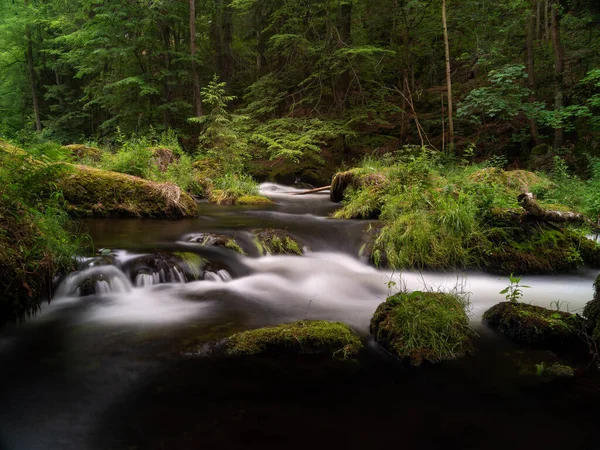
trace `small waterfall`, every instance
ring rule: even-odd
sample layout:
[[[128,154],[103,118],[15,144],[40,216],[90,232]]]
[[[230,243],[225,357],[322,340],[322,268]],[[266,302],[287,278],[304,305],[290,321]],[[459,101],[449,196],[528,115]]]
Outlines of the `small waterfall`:
[[[83,296],[95,294],[103,294],[119,292],[129,292],[132,286],[125,274],[116,267],[109,265],[103,266],[93,266],[83,270],[72,273],[64,280],[57,290],[56,296]]]
[[[206,271],[204,275],[204,279],[210,281],[224,282],[227,281],[232,280],[232,278],[230,274],[226,270],[222,269],[215,272],[210,271]]]

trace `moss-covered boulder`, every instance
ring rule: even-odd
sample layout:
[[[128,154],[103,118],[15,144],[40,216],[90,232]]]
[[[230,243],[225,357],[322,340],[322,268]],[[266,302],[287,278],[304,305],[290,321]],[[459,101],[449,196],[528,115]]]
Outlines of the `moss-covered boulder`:
[[[77,165],[70,171],[56,180],[57,189],[61,191],[71,213],[78,216],[120,217],[127,216],[135,217],[178,218],[196,216],[199,212],[196,202],[176,185],[169,183],[158,183],[145,180],[141,178],[129,175],[97,169],[81,165]]]
[[[501,333],[513,341],[526,346],[560,350],[579,342],[577,333],[583,328],[583,322],[579,316],[560,311],[552,310],[538,306],[515,302],[501,302],[487,310],[483,316],[483,322],[493,329]]]
[[[234,237],[216,233],[202,233],[191,236],[188,240],[188,242],[196,243],[202,245],[216,247],[226,248],[234,251],[240,254],[246,254],[237,243]]]
[[[304,320],[296,322],[252,330],[232,335],[224,343],[225,353],[229,356],[249,356],[264,355],[273,356],[294,354],[327,355],[334,358],[345,359],[355,357],[363,347],[361,340],[352,330],[349,326],[339,322],[331,322],[319,320]]]
[[[383,303],[378,306],[371,320],[370,331],[376,342],[397,357],[414,365],[420,365],[423,361],[436,362],[457,359],[472,349],[472,338],[474,334],[469,325],[469,321],[465,310],[466,302],[458,296],[447,293],[413,291],[415,292],[402,292],[390,297]]]
[[[272,229],[258,229],[251,232],[255,235],[255,242],[258,248],[260,254],[264,254],[279,255],[283,254],[294,255],[303,255],[303,250],[302,245],[292,236],[288,233],[282,230]]]
[[[348,188],[358,188],[368,186],[380,186],[386,184],[387,178],[383,173],[375,172],[366,172],[360,169],[351,169],[351,170],[336,173],[332,179],[330,191],[330,198],[332,202],[338,203],[342,201],[345,193]]]
[[[84,161],[92,163],[97,163],[102,159],[103,151],[99,148],[82,144],[71,144],[64,147],[66,149],[70,152],[73,157],[75,161],[80,162]]]

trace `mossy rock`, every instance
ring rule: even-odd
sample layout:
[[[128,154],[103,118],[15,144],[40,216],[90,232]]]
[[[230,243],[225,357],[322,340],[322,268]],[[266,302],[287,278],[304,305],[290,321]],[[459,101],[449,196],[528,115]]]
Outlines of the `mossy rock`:
[[[360,169],[351,169],[351,170],[336,173],[333,178],[331,183],[330,196],[331,201],[337,203],[341,202],[344,198],[345,191],[350,187],[355,188],[365,187],[369,186],[374,187],[382,187],[387,181],[387,177],[381,173],[365,173]]]
[[[313,355],[326,355],[340,359],[354,358],[363,347],[361,340],[348,325],[338,322],[331,322],[319,320],[305,320],[247,331],[233,335],[227,339],[224,344],[226,356],[255,356],[262,355],[271,356],[304,354]]]
[[[270,229],[258,229],[252,231],[256,238],[256,243],[260,254],[264,254],[279,255],[283,254],[294,255],[303,255],[303,250],[301,244],[293,237],[288,233],[282,230]]]
[[[516,192],[529,192],[532,186],[540,185],[544,183],[543,179],[534,173],[526,170],[519,170],[505,171],[501,169],[493,167],[485,168],[472,173],[469,177],[469,180],[476,183],[492,183]]]
[[[64,147],[72,154],[76,161],[83,161],[98,162],[102,159],[103,151],[97,147],[89,146],[82,144],[71,144]]]
[[[263,196],[257,196],[248,195],[239,197],[236,201],[236,204],[241,205],[264,205],[262,206],[271,205],[275,203],[270,199]]]
[[[555,363],[550,366],[543,369],[543,375],[553,378],[573,378],[575,375],[575,370],[570,366],[563,364]]]
[[[424,361],[435,362],[457,359],[472,350],[472,339],[474,334],[469,326],[469,322],[465,309],[465,302],[460,297],[448,293],[416,291],[412,292],[402,292],[390,297],[383,303],[378,306],[371,320],[370,331],[376,341],[396,357],[418,366]]]
[[[207,198],[209,202],[220,205],[271,205],[275,203],[265,196],[257,195],[241,195],[237,192],[229,190],[214,189],[210,187]]]
[[[196,202],[176,185],[169,183],[158,183],[145,180],[134,176],[77,165],[70,171],[56,180],[57,189],[61,191],[71,213],[78,216],[119,217],[127,216],[136,217],[177,218],[198,216],[199,210]]]
[[[235,252],[243,255],[245,253],[237,243],[234,237],[221,234],[213,233],[203,233],[192,236],[188,241],[193,243],[197,243],[201,245],[216,247],[226,248],[235,251]]]
[[[552,310],[538,306],[515,302],[501,302],[487,310],[483,316],[483,322],[493,329],[501,333],[513,341],[526,346],[556,350],[564,349],[578,342],[578,332],[583,328],[583,322],[579,316],[560,311]]]

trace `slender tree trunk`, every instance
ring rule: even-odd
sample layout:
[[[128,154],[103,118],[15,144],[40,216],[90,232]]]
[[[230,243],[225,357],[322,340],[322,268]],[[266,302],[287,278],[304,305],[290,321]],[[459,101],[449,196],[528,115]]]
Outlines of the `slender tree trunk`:
[[[37,81],[34,64],[31,31],[29,25],[26,25],[26,40],[27,44],[26,53],[26,57],[28,65],[28,69],[31,86],[33,107],[36,125],[36,129],[39,133],[42,129],[37,88]],[[24,0],[25,7],[28,7],[28,0]]]
[[[193,93],[195,113],[197,117],[202,116],[202,105],[201,101],[199,80],[196,64],[197,49],[196,42],[196,23],[195,0],[189,0],[189,17],[190,39],[190,53],[192,60]]]
[[[534,0],[534,1],[536,8],[536,19],[535,17],[536,25],[536,39],[539,43],[539,41],[541,37],[541,0]]]
[[[340,0],[338,7],[337,23],[338,39],[338,47],[348,47],[351,43],[351,30],[352,4],[348,1],[344,0]],[[336,104],[339,109],[343,108],[345,104],[348,90],[350,85],[350,73],[348,69],[345,69],[338,77],[335,83],[335,94]]]
[[[544,0],[544,29],[545,31],[544,38],[547,43],[550,39],[549,34],[549,0]]]
[[[563,105],[563,89],[564,67],[564,52],[561,41],[560,32],[560,18],[558,10],[559,5],[558,1],[552,5],[552,41],[555,58],[555,72],[554,76],[555,92],[555,101],[554,103],[555,111],[559,111]],[[555,128],[554,144],[554,148],[558,149],[558,148],[562,147],[564,139],[564,132],[563,128]]]
[[[447,102],[448,108],[449,141],[451,150],[454,144],[454,136],[453,113],[452,90],[451,75],[449,42],[447,26],[446,7],[446,0],[442,0],[442,21],[444,33],[445,58],[446,70],[447,94],[448,98]]]
[[[532,3],[532,9],[528,18],[527,18],[526,60],[526,64],[528,77],[527,81],[528,87],[531,92],[529,96],[529,102],[532,103],[535,101],[533,93],[535,89],[534,53],[535,16],[535,0]],[[530,118],[530,130],[531,140],[534,145],[538,145],[538,135],[536,121],[532,118]]]

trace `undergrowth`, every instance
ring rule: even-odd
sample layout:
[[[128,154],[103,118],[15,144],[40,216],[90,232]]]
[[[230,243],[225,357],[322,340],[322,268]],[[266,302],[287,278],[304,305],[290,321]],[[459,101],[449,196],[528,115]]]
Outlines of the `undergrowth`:
[[[555,160],[554,168],[549,175],[521,170],[508,171],[483,163],[476,165],[462,165],[428,149],[411,148],[378,157],[368,157],[356,168],[341,174],[348,186],[342,208],[334,213],[335,218],[381,219],[385,225],[375,241],[370,258],[377,266],[385,262],[394,268],[443,269],[477,267],[485,263],[485,259],[501,246],[498,237],[527,239],[527,233],[516,234],[505,228],[505,222],[495,227],[490,225],[490,213],[503,215],[505,211],[522,211],[516,199],[521,192],[533,192],[542,206],[551,209],[583,211],[595,219],[600,209],[600,161],[592,164],[592,178],[585,182],[570,174],[560,157]],[[582,263],[581,257],[565,250],[560,257],[568,257],[570,266]],[[541,243],[549,230],[533,237]],[[538,248],[524,243],[523,252]],[[535,270],[536,264],[528,264]],[[515,240],[515,247],[521,244]]]
[[[74,267],[74,256],[81,253],[83,247],[89,243],[89,238],[79,232],[65,211],[61,193],[57,191],[52,181],[69,169],[67,165],[61,164],[51,158],[61,160],[64,155],[60,152],[53,152],[57,147],[50,146],[32,151],[41,159],[35,159],[22,150],[8,152],[0,149],[0,273],[0,324],[23,320],[26,316],[34,314],[38,308],[46,290],[50,290],[53,276],[59,271],[67,271]],[[50,297],[52,293],[46,292],[46,297]]]

